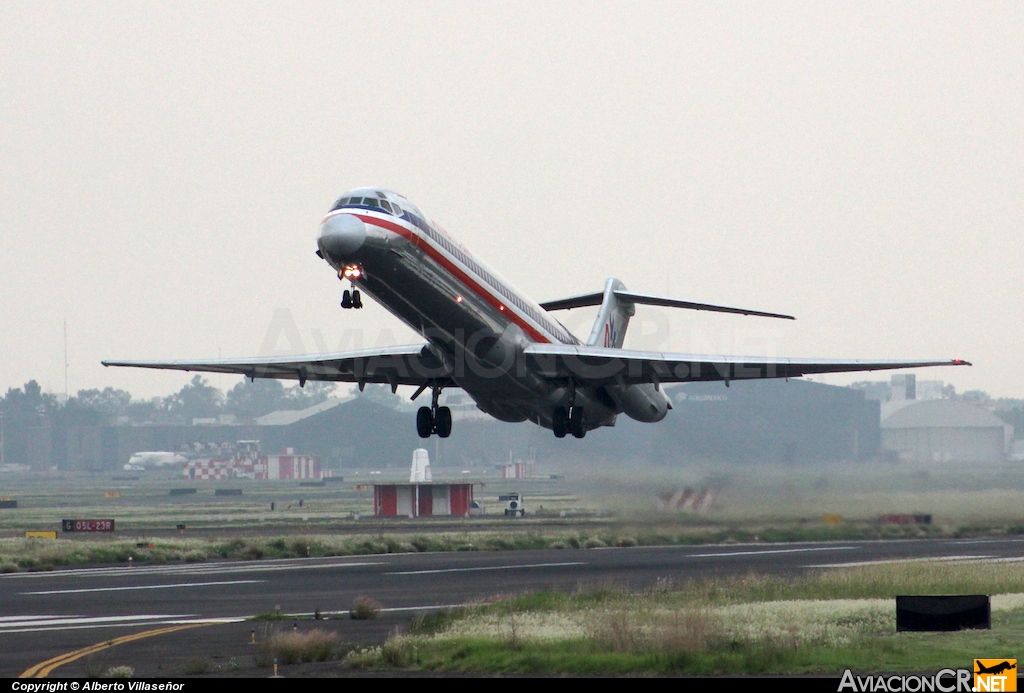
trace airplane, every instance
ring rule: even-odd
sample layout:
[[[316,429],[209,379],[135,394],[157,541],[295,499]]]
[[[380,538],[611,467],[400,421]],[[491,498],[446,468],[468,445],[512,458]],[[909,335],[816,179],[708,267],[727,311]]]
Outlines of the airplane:
[[[187,462],[185,457],[173,452],[159,451],[145,451],[134,453],[129,460],[122,468],[126,471],[142,471],[152,468],[156,468],[174,466]]]
[[[792,378],[814,374],[941,366],[970,366],[965,360],[834,360],[700,355],[623,349],[623,340],[637,304],[793,320],[789,315],[688,301],[630,291],[616,277],[608,278],[602,291],[537,303],[520,293],[402,195],[380,188],[356,188],[345,193],[321,221],[316,252],[346,284],[341,300],[342,309],[361,309],[365,293],[422,336],[424,343],[349,352],[257,358],[157,361],[102,361],[103,365],[235,374],[248,377],[298,380],[301,387],[310,380],[356,383],[361,391],[367,383],[414,386],[413,401],[429,388],[432,404],[418,408],[415,425],[420,438],[451,435],[452,411],[438,402],[445,388],[462,388],[482,411],[503,422],[529,421],[552,430],[555,436],[583,438],[589,430],[614,425],[619,413],[641,422],[661,422],[673,405],[662,389],[662,384],[695,381],[725,381],[767,378]],[[583,343],[552,316],[550,312],[599,305],[599,311],[589,338]]]

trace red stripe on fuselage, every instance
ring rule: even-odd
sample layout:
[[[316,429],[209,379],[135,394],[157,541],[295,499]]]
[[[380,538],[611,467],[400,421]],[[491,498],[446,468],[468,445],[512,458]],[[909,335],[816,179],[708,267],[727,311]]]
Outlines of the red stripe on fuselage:
[[[416,247],[420,248],[468,288],[522,329],[536,342],[551,343],[551,339],[545,336],[513,311],[512,307],[508,305],[454,264],[417,234],[402,226],[390,221],[360,214],[352,214],[364,222],[372,224],[393,232],[406,239]]]

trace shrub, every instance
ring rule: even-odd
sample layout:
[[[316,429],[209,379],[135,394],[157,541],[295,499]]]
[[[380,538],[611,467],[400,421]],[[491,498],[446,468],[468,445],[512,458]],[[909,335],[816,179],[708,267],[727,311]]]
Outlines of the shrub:
[[[381,660],[381,647],[366,647],[350,651],[345,657],[345,663],[349,666],[355,669],[367,669],[376,666]]]
[[[381,609],[381,605],[373,599],[363,596],[356,598],[350,611],[350,617],[354,620],[370,620],[375,619],[379,616]]]
[[[388,666],[398,668],[406,668],[417,662],[417,654],[416,649],[410,640],[399,635],[392,635],[384,644],[381,648],[380,652],[380,656],[382,663]]]
[[[409,633],[417,635],[431,635],[442,632],[453,623],[462,618],[468,613],[465,608],[456,608],[450,610],[446,609],[435,612],[418,615],[413,619],[409,627]]]
[[[213,665],[209,660],[203,659],[194,659],[186,662],[181,666],[182,674],[188,676],[205,674],[211,672],[213,669]]]
[[[337,634],[320,629],[314,629],[306,632],[295,632],[289,631],[275,634],[263,642],[260,647],[261,652],[264,656],[263,661],[267,658],[276,658],[280,664],[288,665],[301,663],[326,661],[333,658],[338,639]]]
[[[134,675],[134,668],[129,666],[117,666],[107,669],[105,676],[107,678],[132,678]]]

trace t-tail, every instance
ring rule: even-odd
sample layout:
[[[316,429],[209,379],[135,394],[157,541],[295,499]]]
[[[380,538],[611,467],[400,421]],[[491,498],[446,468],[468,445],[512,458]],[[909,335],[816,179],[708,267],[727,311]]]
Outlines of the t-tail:
[[[615,348],[621,348],[623,344],[630,318],[635,314],[635,304],[621,299],[615,292],[625,292],[626,288],[620,280],[610,276],[606,281],[599,312],[590,335],[587,341],[587,346],[597,346]]]
[[[618,349],[622,348],[630,319],[635,313],[635,303],[627,298],[629,294],[623,282],[611,276],[606,281],[598,314],[586,345]],[[622,383],[615,385],[605,386],[605,391],[624,414],[638,421],[653,422],[661,420],[671,407],[671,402],[656,384],[640,384],[628,385]]]

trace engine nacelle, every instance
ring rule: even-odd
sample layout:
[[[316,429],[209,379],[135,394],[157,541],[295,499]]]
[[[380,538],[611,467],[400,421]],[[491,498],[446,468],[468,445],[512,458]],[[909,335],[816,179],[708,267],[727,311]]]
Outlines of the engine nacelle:
[[[669,398],[653,384],[638,384],[622,388],[615,386],[606,388],[611,397],[626,415],[635,420],[650,423],[661,421],[666,415],[671,406]]]

